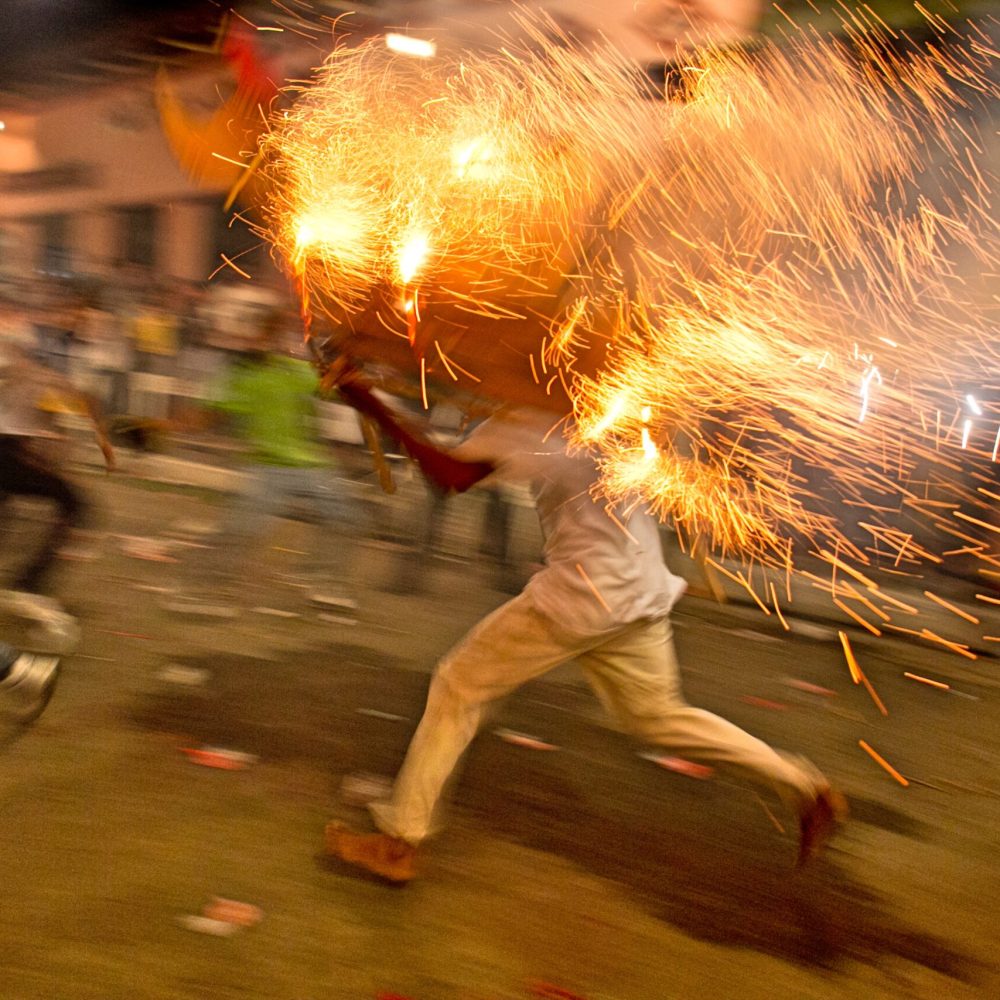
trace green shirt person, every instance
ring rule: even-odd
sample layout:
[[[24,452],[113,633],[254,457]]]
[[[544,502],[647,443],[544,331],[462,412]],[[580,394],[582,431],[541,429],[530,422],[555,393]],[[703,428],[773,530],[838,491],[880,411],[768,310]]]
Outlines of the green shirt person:
[[[260,581],[256,550],[272,519],[307,509],[307,519],[319,527],[300,574],[309,589],[326,592],[339,591],[346,572],[347,534],[354,536],[363,513],[348,484],[334,475],[326,444],[319,437],[315,427],[318,375],[309,363],[282,353],[286,340],[283,313],[277,309],[263,318],[258,335],[249,342],[249,349],[235,359],[216,384],[209,407],[230,420],[233,435],[246,447],[240,488],[227,505],[215,541],[215,552],[205,563],[206,571],[217,579],[212,591],[238,595],[242,601]]]
[[[270,352],[248,354],[235,362],[221,382],[213,408],[231,416],[235,435],[247,445],[250,461],[261,464],[291,467],[316,467],[330,464],[324,449],[317,440],[315,429],[315,395],[318,385],[317,373],[308,362]]]

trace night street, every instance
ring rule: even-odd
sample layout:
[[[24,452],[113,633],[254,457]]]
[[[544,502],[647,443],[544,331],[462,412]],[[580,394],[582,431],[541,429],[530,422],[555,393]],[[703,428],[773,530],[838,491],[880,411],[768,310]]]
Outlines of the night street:
[[[997,1000],[1000,996],[1000,332],[999,323],[1000,18],[988,0],[161,0],[0,0],[0,940],[0,1000]]]
[[[481,732],[454,793],[449,828],[430,848],[420,880],[394,889],[321,859],[322,827],[331,816],[361,822],[366,777],[392,778],[421,709],[429,668],[466,627],[501,600],[481,559],[434,559],[421,594],[390,593],[395,548],[361,541],[349,587],[359,610],[329,614],[303,604],[297,618],[249,612],[231,621],[164,612],[162,591],[181,565],[125,555],[135,538],[170,540],[186,560],[175,529],[212,523],[220,498],[207,490],[91,475],[83,481],[102,509],[94,559],[66,563],[64,593],[84,625],[80,649],[68,658],[54,702],[32,730],[5,727],[0,779],[4,816],[5,998],[373,997],[495,1000],[541,995],[637,1000],[671,997],[987,997],[999,988],[990,901],[995,898],[998,726],[996,659],[969,661],[913,641],[853,639],[866,672],[890,714],[883,718],[864,688],[852,684],[834,628],[789,637],[755,610],[685,597],[673,619],[691,703],[717,711],[777,746],[805,753],[846,790],[852,820],[813,868],[794,872],[795,830],[776,800],[722,774],[703,779],[658,766],[611,728],[577,671],[565,668],[519,691]],[[261,907],[263,920],[224,939],[183,926],[217,896]],[[261,579],[279,575],[308,526],[283,521],[259,567]],[[249,754],[244,771],[204,767],[184,751],[207,746]],[[863,738],[912,783],[905,789],[858,747]],[[262,601],[290,609],[288,588],[264,583]],[[452,548],[470,550],[454,517],[447,527]],[[904,670],[952,684],[949,691],[903,678]],[[518,733],[555,749],[525,746]],[[476,497],[454,502],[473,512]]]

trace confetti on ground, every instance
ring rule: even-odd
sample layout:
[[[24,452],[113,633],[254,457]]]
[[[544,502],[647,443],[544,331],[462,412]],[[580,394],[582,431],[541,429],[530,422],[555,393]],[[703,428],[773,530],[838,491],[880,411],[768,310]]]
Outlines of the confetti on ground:
[[[262,615],[287,619],[297,619],[302,615],[298,612],[265,606],[257,606],[252,609],[253,613]]]
[[[203,916],[209,919],[227,923],[242,927],[250,927],[255,926],[263,920],[263,912],[261,908],[255,905],[222,897],[214,897],[203,909]]]
[[[775,711],[784,711],[788,710],[790,706],[785,703],[750,695],[745,695],[740,697],[741,701],[749,705]]]
[[[187,686],[203,686],[210,677],[210,672],[203,668],[191,667],[180,664],[168,664],[156,675],[159,680],[169,683]]]
[[[67,548],[59,551],[58,558],[69,561],[88,562],[95,561],[100,558],[101,553],[95,549],[73,548]]]
[[[180,521],[170,526],[168,530],[170,534],[184,536],[197,535],[201,536],[210,535],[215,532],[215,525],[209,522],[193,521]]]
[[[558,747],[554,745],[527,734],[503,728],[495,730],[495,734],[501,739],[510,744],[530,749],[546,751],[551,751],[558,750]]]
[[[142,560],[166,563],[178,563],[179,559],[168,554],[168,544],[151,539],[129,539],[122,547],[122,553],[129,557]]]
[[[194,932],[221,937],[230,937],[239,930],[238,926],[226,921],[218,920],[199,915],[185,915],[178,918],[178,923],[183,927]]]
[[[356,626],[359,624],[357,619],[344,615],[337,615],[325,613],[319,613],[318,619],[327,623],[345,626]]]
[[[861,680],[868,693],[883,716],[888,716],[888,711],[884,704],[865,674],[861,673]]]
[[[348,597],[319,594],[314,594],[309,597],[310,602],[315,605],[321,607],[351,611],[356,610],[358,606],[356,601]]]
[[[375,709],[365,708],[357,708],[356,714],[388,721],[406,721],[406,717],[396,714]]]
[[[242,929],[256,926],[263,918],[263,911],[257,906],[221,897],[213,897],[203,908],[200,915],[185,915],[178,918],[178,923],[185,928],[198,933],[221,937],[230,937]]]
[[[714,767],[690,761],[684,758],[652,752],[643,752],[638,755],[643,759],[648,760],[667,770],[693,778],[701,780],[710,779],[714,774]]]
[[[795,678],[786,678],[784,682],[787,686],[806,693],[813,694],[824,697],[836,697],[836,692],[832,690],[810,682]]]
[[[976,625],[980,624],[980,620],[972,615],[951,603],[939,597],[932,592],[924,590],[924,595],[942,607],[956,615]]]
[[[229,619],[238,617],[240,611],[232,605],[194,601],[169,601],[162,605],[162,609],[173,613],[199,617]]]
[[[200,748],[181,748],[181,752],[188,756],[191,762],[199,765],[224,770],[245,770],[259,759],[254,755],[217,747],[208,746]]]

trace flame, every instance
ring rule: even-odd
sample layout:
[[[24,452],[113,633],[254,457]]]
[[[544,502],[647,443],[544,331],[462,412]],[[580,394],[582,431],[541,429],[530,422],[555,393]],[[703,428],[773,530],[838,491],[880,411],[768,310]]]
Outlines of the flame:
[[[650,100],[648,79],[611,47],[572,50],[536,29],[527,44],[420,61],[399,56],[376,40],[333,52],[262,144],[262,169],[271,186],[263,227],[314,306],[373,341],[407,333],[425,379],[502,397],[531,397],[571,416],[572,442],[599,452],[603,492],[610,501],[645,501],[686,539],[703,538],[714,551],[785,568],[797,552],[828,550],[864,566],[885,557],[896,572],[928,551],[888,525],[893,515],[940,523],[936,505],[969,501],[985,517],[988,501],[962,485],[958,463],[990,458],[975,442],[995,414],[978,415],[961,386],[990,379],[1000,363],[983,275],[995,274],[1000,255],[982,140],[960,115],[970,95],[996,100],[989,46],[949,44],[944,32],[924,49],[894,55],[883,28],[857,14],[846,42],[790,29],[783,46],[693,50],[679,73],[682,100]],[[962,423],[966,402],[978,424]]]
[[[404,285],[410,285],[428,257],[430,246],[427,235],[423,233],[416,233],[409,237],[400,249],[398,267],[400,278]]]

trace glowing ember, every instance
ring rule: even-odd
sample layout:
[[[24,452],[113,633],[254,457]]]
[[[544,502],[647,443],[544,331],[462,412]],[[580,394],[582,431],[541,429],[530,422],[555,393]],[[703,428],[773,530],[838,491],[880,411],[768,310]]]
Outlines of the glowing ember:
[[[433,42],[395,33],[388,33],[385,37],[385,45],[389,50],[402,54],[422,58],[432,58],[436,53],[436,47]]]
[[[429,250],[429,244],[426,234],[416,233],[408,238],[400,250],[398,267],[400,278],[405,286],[411,283],[425,261]]]
[[[911,783],[891,765],[876,751],[864,740],[859,740],[859,746],[867,753],[891,776],[903,786],[906,787]]]

